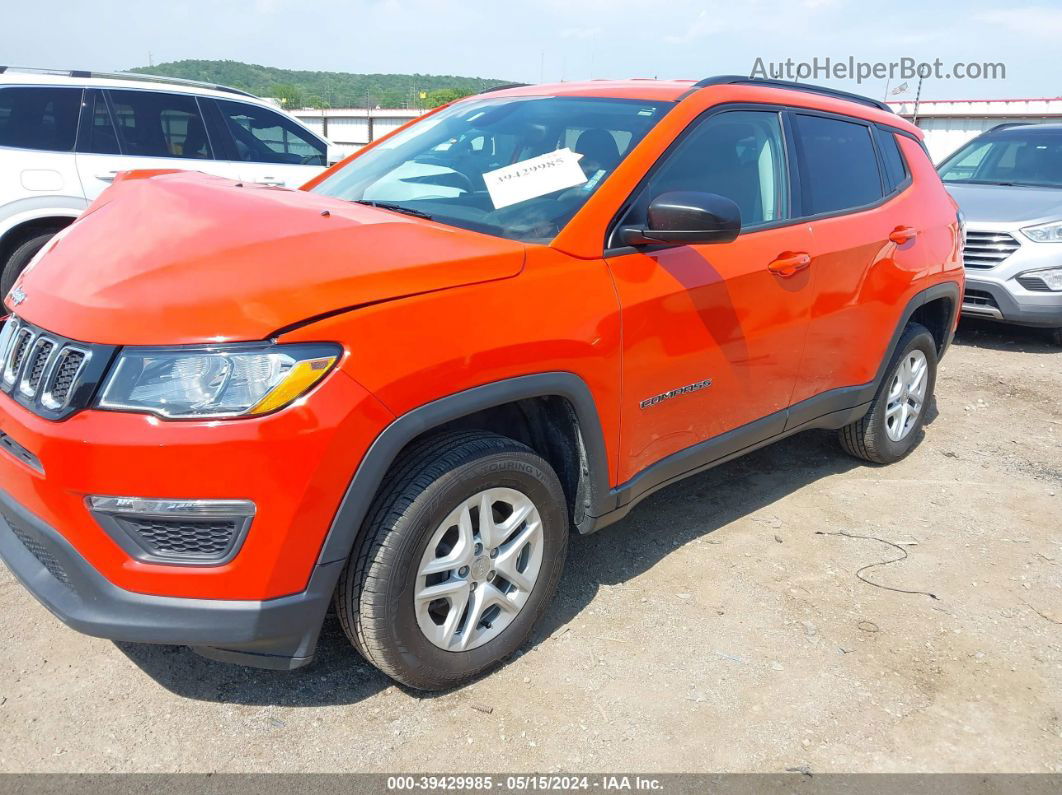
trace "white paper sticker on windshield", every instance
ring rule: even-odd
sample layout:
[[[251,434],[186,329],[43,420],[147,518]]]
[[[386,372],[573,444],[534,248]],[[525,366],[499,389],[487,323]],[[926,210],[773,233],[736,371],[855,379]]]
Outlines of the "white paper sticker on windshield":
[[[484,173],[483,178],[494,206],[498,209],[584,183],[588,180],[578,162],[582,155],[564,148]]]

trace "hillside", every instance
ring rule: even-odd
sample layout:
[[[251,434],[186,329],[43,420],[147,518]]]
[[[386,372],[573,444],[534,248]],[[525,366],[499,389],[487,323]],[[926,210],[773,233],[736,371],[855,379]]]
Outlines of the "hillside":
[[[367,103],[374,107],[432,107],[459,97],[475,93],[492,86],[513,81],[501,79],[415,74],[363,74],[290,70],[226,60],[183,60],[127,70],[133,72],[218,83],[242,89],[257,95],[280,98],[286,107],[364,107]]]

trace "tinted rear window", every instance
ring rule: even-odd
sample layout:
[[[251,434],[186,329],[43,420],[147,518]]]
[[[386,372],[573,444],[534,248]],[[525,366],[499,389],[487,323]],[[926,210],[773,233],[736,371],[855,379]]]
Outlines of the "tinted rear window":
[[[74,147],[81,102],[82,90],[78,88],[42,87],[11,87],[0,89],[0,146],[49,151],[71,152]]]
[[[123,154],[132,156],[204,159],[210,159],[212,155],[205,127],[195,98],[191,96],[149,91],[125,90],[110,90],[109,94]]]
[[[800,156],[800,180],[804,215],[815,215],[859,207],[875,202],[883,196],[880,176],[869,127],[858,123],[823,117],[795,114],[794,119],[795,132]]]
[[[896,134],[883,130],[878,129],[878,140],[884,166],[887,188],[889,192],[895,189],[909,176]]]

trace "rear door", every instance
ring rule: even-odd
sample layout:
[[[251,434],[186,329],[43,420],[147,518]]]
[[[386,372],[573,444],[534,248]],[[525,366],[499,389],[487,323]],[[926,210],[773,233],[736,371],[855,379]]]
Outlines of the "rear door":
[[[228,149],[218,155],[234,162],[240,179],[261,184],[297,188],[319,174],[327,164],[327,146],[324,141],[285,115],[260,106],[241,101],[216,99],[212,101],[220,113],[224,135],[219,143]]]
[[[736,201],[742,213],[742,233],[731,243],[611,250],[608,259],[623,311],[623,382],[620,481],[626,480],[662,458],[762,419],[746,432],[765,437],[782,430],[804,343],[811,292],[807,268],[784,269],[778,263],[806,258],[811,242],[808,226],[791,222],[789,178],[781,112],[765,108],[716,112],[695,123],[650,172],[617,225],[644,224],[646,207],[658,194],[674,190],[716,193]]]
[[[83,192],[75,164],[74,153],[83,89],[78,87],[29,86],[2,86],[0,90],[0,205],[19,199],[44,196],[73,198],[69,207],[79,209],[83,203]]]
[[[793,404],[831,390],[865,385],[873,381],[914,283],[934,268],[934,257],[919,235],[922,224],[908,168],[894,133],[859,119],[814,112],[793,111],[791,119],[800,175],[797,204],[812,228],[812,287],[814,294],[803,362],[793,398]],[[789,425],[808,419],[797,409]]]
[[[94,89],[86,92],[86,110],[78,143],[77,167],[88,198],[93,199],[111,184],[118,172],[141,169],[186,169],[233,178],[239,177],[232,164],[215,159],[212,144],[196,96],[158,91],[114,89]]]

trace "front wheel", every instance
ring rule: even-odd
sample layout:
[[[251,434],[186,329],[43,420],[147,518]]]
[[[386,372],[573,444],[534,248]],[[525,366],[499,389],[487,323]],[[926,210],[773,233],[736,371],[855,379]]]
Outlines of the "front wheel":
[[[18,246],[13,251],[0,272],[0,300],[7,296],[18,277],[34,257],[55,234],[54,230],[32,236]]]
[[[912,323],[904,330],[885,376],[866,414],[859,420],[841,429],[839,435],[841,446],[851,455],[873,463],[884,464],[894,463],[908,455],[921,440],[924,422],[934,391],[937,368],[937,356],[935,338],[923,325]]]
[[[529,448],[510,439],[483,431],[446,434],[421,444],[400,458],[371,508],[363,534],[341,576],[336,595],[337,614],[347,636],[368,661],[399,682],[418,689],[440,690],[464,683],[507,657],[525,641],[555,592],[563,567],[569,531],[568,513],[561,484],[548,463]]]

